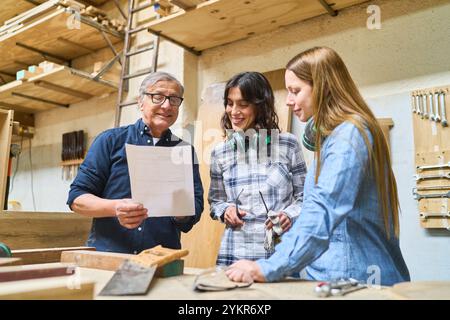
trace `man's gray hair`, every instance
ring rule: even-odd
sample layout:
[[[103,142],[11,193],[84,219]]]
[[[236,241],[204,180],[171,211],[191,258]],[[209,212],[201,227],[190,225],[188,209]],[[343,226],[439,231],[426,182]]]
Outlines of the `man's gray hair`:
[[[139,91],[139,97],[141,100],[144,98],[144,94],[148,91],[146,91],[149,86],[153,86],[155,84],[160,81],[169,81],[177,83],[179,87],[181,92],[180,93],[182,97],[184,93],[184,88],[180,81],[176,79],[173,75],[166,72],[154,72],[145,77],[140,86]]]

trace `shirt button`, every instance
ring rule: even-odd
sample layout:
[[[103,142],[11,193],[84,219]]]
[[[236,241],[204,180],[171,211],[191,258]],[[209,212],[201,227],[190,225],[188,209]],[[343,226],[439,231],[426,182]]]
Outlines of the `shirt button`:
[[[148,129],[146,125],[144,128],[146,131]]]
[[[141,133],[142,136],[144,132],[144,131],[139,132]]]
[[[152,142],[149,140],[147,140],[147,143],[150,144]]]
[[[142,231],[142,228],[140,227],[138,227],[138,231]]]
[[[137,254],[137,251],[136,250],[132,253]]]

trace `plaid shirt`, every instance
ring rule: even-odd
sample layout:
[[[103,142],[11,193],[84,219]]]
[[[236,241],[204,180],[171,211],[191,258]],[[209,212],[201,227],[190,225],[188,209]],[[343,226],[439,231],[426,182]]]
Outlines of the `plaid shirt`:
[[[235,200],[240,191],[244,189],[239,198],[239,209],[249,212],[243,218],[245,223],[243,227],[239,228],[226,227],[222,240],[217,261],[217,265],[229,265],[240,259],[256,260],[269,257],[274,251],[269,252],[264,249],[265,227],[267,212],[261,199],[259,192],[261,192],[269,210],[286,213],[293,222],[300,213],[303,200],[303,191],[306,172],[306,166],[300,146],[295,136],[289,133],[280,133],[272,137],[271,143],[261,150],[271,150],[268,158],[265,152],[257,152],[258,148],[250,146],[246,153],[243,148],[238,148],[234,137],[216,145],[211,154],[211,182],[208,199],[210,205],[212,218],[223,222],[223,216],[228,206],[235,206]]]

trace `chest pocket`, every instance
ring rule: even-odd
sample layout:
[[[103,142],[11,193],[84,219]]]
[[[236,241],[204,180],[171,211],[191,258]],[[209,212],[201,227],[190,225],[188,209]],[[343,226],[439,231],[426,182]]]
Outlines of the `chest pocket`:
[[[267,165],[267,183],[271,186],[277,188],[284,186],[286,186],[292,179],[287,164],[280,162],[273,162]]]

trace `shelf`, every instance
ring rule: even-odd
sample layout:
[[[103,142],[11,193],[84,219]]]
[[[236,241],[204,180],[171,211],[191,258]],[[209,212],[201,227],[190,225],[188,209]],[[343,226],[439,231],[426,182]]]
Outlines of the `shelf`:
[[[22,0],[2,0],[2,5],[1,3],[2,8],[0,12],[0,25],[3,25],[4,22],[8,20],[21,13],[31,9],[35,7],[35,5],[30,2]],[[38,2],[41,3],[44,1],[42,0]]]
[[[92,98],[93,97],[117,91],[117,85],[111,82],[101,79],[97,81],[92,80],[90,74],[64,66],[59,66],[50,71],[34,76],[26,81],[18,80],[11,82],[0,87],[0,107],[26,112],[33,112],[51,109],[57,107],[67,107],[71,104]]]
[[[17,30],[0,37],[0,55],[3,57],[0,60],[0,73],[4,73],[14,75],[16,71],[24,68],[24,65],[33,65],[43,60],[43,56],[47,59],[62,64],[68,64],[70,60],[103,48],[108,46],[102,34],[99,30],[103,30],[113,44],[123,41],[123,35],[115,30],[110,29],[85,16],[81,16],[81,20],[80,29],[68,27],[68,21],[73,18],[72,12],[70,8],[56,8],[47,12],[44,16],[40,16]]]
[[[193,10],[186,11],[182,10],[178,12],[154,21],[149,24],[149,32],[156,33],[188,48],[200,51],[249,37],[250,35],[266,33],[283,26],[328,13],[327,9],[320,3],[323,1],[299,0],[211,0],[200,4]],[[333,10],[338,10],[368,1],[366,0],[335,0],[328,3],[334,2]]]

